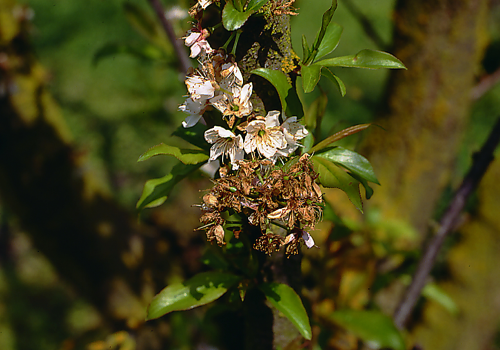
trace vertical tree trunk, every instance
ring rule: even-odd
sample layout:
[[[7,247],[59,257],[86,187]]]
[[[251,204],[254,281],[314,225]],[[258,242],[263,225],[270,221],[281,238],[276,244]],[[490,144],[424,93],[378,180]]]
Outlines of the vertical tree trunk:
[[[392,72],[387,99],[387,110],[376,122],[386,130],[372,129],[361,151],[371,161],[382,185],[367,205],[380,208],[384,219],[404,220],[416,228],[419,233],[425,233],[434,210],[435,204],[449,179],[453,163],[469,113],[470,101],[469,93],[474,83],[474,74],[479,64],[486,42],[487,0],[429,0],[419,1],[399,0],[395,12],[395,38],[393,54],[403,61],[409,70]]]

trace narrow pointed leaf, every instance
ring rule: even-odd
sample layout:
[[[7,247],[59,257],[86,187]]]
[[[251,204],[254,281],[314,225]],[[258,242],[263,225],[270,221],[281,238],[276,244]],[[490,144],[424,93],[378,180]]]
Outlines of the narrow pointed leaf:
[[[181,149],[177,147],[166,145],[163,142],[158,145],[152,147],[147,151],[139,157],[138,162],[144,161],[154,156],[159,155],[170,155],[175,157],[183,163],[186,164],[196,164],[204,162],[208,160],[209,156],[205,152],[201,150]]]
[[[329,160],[338,165],[341,165],[352,173],[357,175],[362,178],[374,183],[380,184],[377,179],[374,172],[373,168],[369,161],[364,157],[357,153],[347,149],[340,147],[335,146],[330,148],[324,149],[320,152],[315,153],[315,156],[324,158]]]
[[[290,286],[284,284],[274,283],[264,283],[259,286],[268,300],[272,305],[291,321],[305,339],[310,340],[312,337],[312,332],[307,313],[300,298]]]
[[[301,69],[302,80],[304,92],[307,93],[312,92],[317,84],[320,78],[321,74],[321,67],[319,66],[312,65],[310,66],[302,66]]]
[[[176,164],[171,171],[172,172],[161,178],[149,180],[145,183],[142,194],[136,205],[137,209],[141,210],[145,208],[152,208],[160,205],[165,201],[172,190],[177,183],[200,167],[202,163],[194,165],[187,165],[180,163]]]
[[[324,158],[313,156],[311,159],[315,169],[319,176],[320,183],[325,187],[334,188],[338,188],[346,193],[351,202],[354,204],[357,209],[363,212],[362,202],[359,187],[360,183],[341,168],[332,162]]]
[[[343,27],[335,22],[331,22],[328,26],[325,33],[324,37],[319,46],[316,55],[315,59],[319,59],[335,50],[339,43],[341,35],[343,31]]]
[[[309,130],[315,130],[320,124],[325,112],[328,101],[328,97],[325,93],[321,93],[312,103],[308,109],[305,115],[304,122],[306,126]]]
[[[296,116],[300,119],[304,114],[302,105],[298,97],[297,93],[293,87],[288,81],[286,75],[281,71],[264,68],[257,68],[250,73],[258,75],[269,81],[273,85],[277,91],[281,102],[282,108],[285,112],[288,117],[292,116]]]
[[[376,311],[352,310],[340,310],[332,313],[330,317],[336,323],[347,330],[355,334],[372,348],[380,349],[381,348],[390,348],[396,350],[405,350],[406,346],[402,336],[388,316]]]
[[[340,92],[342,97],[344,97],[346,93],[346,89],[345,85],[342,80],[335,75],[326,67],[322,67],[321,73],[332,81],[338,88]]]
[[[310,51],[307,41],[306,37],[303,33],[302,38],[302,42],[303,58],[303,62],[306,62],[308,59],[311,52]]]
[[[321,27],[312,46],[311,53],[308,60],[303,63],[307,65],[311,63],[316,57],[320,46],[322,42],[325,35],[327,29],[330,23],[335,11],[337,7],[337,0],[332,0],[332,4],[330,8],[323,14]]]
[[[359,68],[376,69],[384,68],[395,69],[407,69],[402,62],[391,54],[384,52],[375,50],[365,49],[354,55],[338,57],[318,61],[313,65],[329,66],[333,67],[335,66]]]
[[[198,123],[192,127],[188,128],[183,128],[185,127],[179,126],[171,135],[177,136],[190,143],[195,146],[207,151],[210,149],[211,145],[206,141],[204,137],[204,133],[207,129],[207,127],[200,123]]]
[[[360,124],[345,129],[330,136],[325,139],[314,146],[309,152],[309,153],[313,153],[323,149],[330,145],[332,143],[361,131],[364,130],[370,126],[372,125],[370,124]]]
[[[233,5],[237,11],[242,12],[244,11],[242,0],[228,0],[228,2],[232,2],[233,4]]]
[[[183,283],[175,283],[166,287],[158,294],[154,298],[148,307],[147,320],[155,319],[173,311],[188,310],[212,302],[220,297],[231,287],[240,281],[242,277],[227,273],[214,271],[201,273],[188,280]]]

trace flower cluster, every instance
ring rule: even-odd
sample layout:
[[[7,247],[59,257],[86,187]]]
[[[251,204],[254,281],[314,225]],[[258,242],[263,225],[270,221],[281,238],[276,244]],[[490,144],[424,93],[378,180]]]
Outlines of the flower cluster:
[[[199,67],[188,72],[185,82],[189,95],[179,109],[188,114],[182,125],[186,128],[196,125],[202,117],[211,128],[205,131],[204,138],[211,145],[209,161],[216,161],[220,156],[223,165],[219,170],[220,178],[214,181],[214,187],[203,198],[201,222],[209,241],[225,245],[225,231],[230,227],[240,227],[233,230],[235,237],[239,237],[240,229],[247,224],[258,227],[262,234],[255,239],[254,248],[269,254],[285,246],[288,255],[297,253],[302,242],[311,249],[315,242],[306,230],[313,229],[321,217],[322,192],[314,180],[317,178],[307,154],[293,158],[295,151],[301,146],[299,141],[307,137],[308,131],[294,116],[289,118],[277,111],[270,111],[264,116],[254,112],[251,100],[253,89],[252,83],[244,83],[243,75],[233,57],[222,50],[214,50],[207,40],[210,32],[198,23],[184,39],[191,52],[191,57],[198,59]],[[209,119],[215,115],[208,110],[218,110],[222,116],[222,123]],[[211,1],[198,1],[195,12],[206,8]],[[228,222],[229,213],[237,213],[239,224]],[[288,233],[284,235],[276,233],[280,226]]]

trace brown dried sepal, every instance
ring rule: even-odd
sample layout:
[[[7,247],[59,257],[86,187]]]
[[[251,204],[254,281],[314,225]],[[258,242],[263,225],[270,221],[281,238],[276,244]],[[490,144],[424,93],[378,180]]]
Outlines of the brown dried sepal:
[[[278,251],[282,246],[284,241],[283,237],[277,234],[262,234],[256,241],[254,245],[254,249],[258,250],[270,255],[274,252]]]

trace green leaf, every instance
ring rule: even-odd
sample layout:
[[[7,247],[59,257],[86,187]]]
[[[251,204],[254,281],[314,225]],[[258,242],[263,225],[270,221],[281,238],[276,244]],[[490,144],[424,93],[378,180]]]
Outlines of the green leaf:
[[[91,63],[95,66],[104,58],[113,57],[119,54],[128,54],[145,61],[155,61],[160,59],[165,58],[162,51],[155,46],[151,45],[144,45],[140,46],[129,44],[111,43],[107,43],[95,52]]]
[[[236,9],[231,1],[227,1],[224,7],[222,15],[223,24],[225,29],[229,31],[233,31],[238,29],[244,25],[248,18],[252,15],[253,11],[247,11],[241,12]]]
[[[319,80],[321,75],[321,68],[320,66],[310,65],[312,66],[307,66],[303,65],[301,68],[301,71],[303,87],[305,93],[308,93],[313,91]]]
[[[183,149],[161,143],[153,147],[152,147],[147,151],[139,157],[138,162],[144,161],[154,156],[159,155],[170,155],[175,157],[183,163],[186,164],[196,164],[207,161],[209,157],[205,152],[201,150]]]
[[[312,339],[312,334],[308,316],[300,298],[290,286],[284,284],[274,283],[263,283],[259,287],[263,292],[270,303],[278,310],[286,316],[299,331],[304,338],[308,340]]]
[[[161,178],[149,180],[145,183],[142,194],[136,205],[137,209],[141,210],[145,208],[152,208],[161,205],[167,198],[174,186],[185,177],[196,170],[202,165],[201,163],[194,165],[187,165],[180,163],[176,164],[171,171],[172,172]]]
[[[341,35],[343,31],[343,27],[335,22],[331,22],[328,26],[323,39],[320,44],[317,53],[314,59],[318,59],[330,53],[335,50],[339,43]]]
[[[303,33],[302,38],[302,42],[303,58],[303,62],[306,62],[308,59],[311,53],[307,42],[306,36]]]
[[[332,0],[332,4],[330,8],[323,14],[322,20],[322,24],[320,29],[313,44],[311,51],[311,55],[309,56],[308,60],[303,63],[308,66],[316,57],[320,46],[322,42],[325,35],[327,29],[330,23],[335,11],[337,7],[337,0]]]
[[[315,156],[324,158],[329,160],[338,165],[340,165],[347,169],[352,173],[357,175],[362,178],[366,180],[380,185],[376,177],[372,167],[369,161],[364,157],[357,153],[347,149],[340,147],[335,146],[327,149],[325,149],[320,152],[315,153]]]
[[[322,67],[321,73],[333,82],[338,88],[340,92],[342,97],[344,97],[346,93],[346,89],[345,85],[342,80],[335,75],[326,67]]]
[[[211,145],[204,139],[204,134],[208,127],[200,123],[198,123],[192,127],[188,128],[183,128],[185,127],[179,126],[171,135],[177,136],[190,143],[195,146],[207,151],[210,149]]]
[[[362,202],[359,187],[359,182],[334,163],[324,158],[319,157],[315,155],[311,159],[316,171],[319,175],[319,182],[325,187],[334,188],[338,188],[346,193],[351,202],[354,204],[357,209],[363,212]]]
[[[249,11],[255,12],[259,10],[262,6],[266,4],[269,0],[250,0],[247,4],[246,8],[246,12],[251,12]]]
[[[388,316],[376,311],[352,310],[339,310],[332,313],[330,317],[333,321],[347,330],[353,333],[364,341],[369,347],[378,349],[383,348],[390,348],[396,350],[406,350],[405,343],[402,336]]]
[[[205,272],[197,275],[183,283],[175,283],[166,287],[158,294],[154,297],[148,308],[147,315],[147,320],[155,319],[173,311],[188,310],[212,302],[220,297],[231,287],[241,280],[241,277],[229,273],[217,272]]]
[[[315,63],[313,65],[328,66],[334,66],[349,67],[373,69],[385,68],[394,69],[407,69],[399,59],[388,53],[380,51],[365,49],[354,55],[338,57],[322,60]]]
[[[288,117],[295,116],[299,119],[304,115],[303,108],[296,91],[293,87],[288,81],[286,75],[282,71],[265,68],[259,68],[252,71],[250,73],[258,75],[269,81],[276,89],[280,98],[282,108],[285,112]]]
[[[325,139],[314,146],[309,152],[309,153],[313,153],[318,151],[328,146],[332,143],[363,130],[364,130],[370,126],[372,125],[370,124],[360,124],[345,129],[330,136]]]
[[[313,130],[317,128],[321,125],[321,121],[324,115],[328,101],[328,97],[325,93],[321,93],[312,103],[307,110],[305,115],[304,122],[306,126],[309,130]]]

